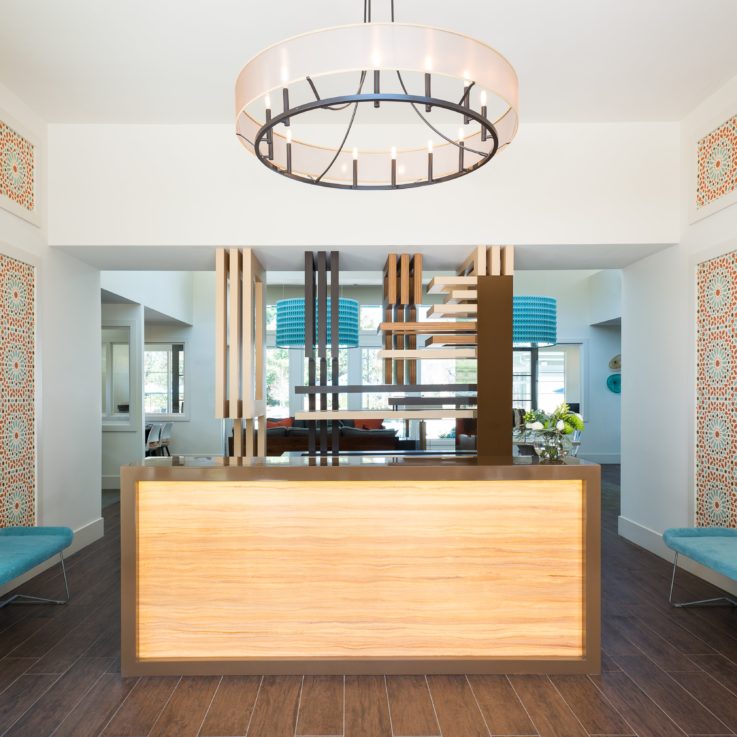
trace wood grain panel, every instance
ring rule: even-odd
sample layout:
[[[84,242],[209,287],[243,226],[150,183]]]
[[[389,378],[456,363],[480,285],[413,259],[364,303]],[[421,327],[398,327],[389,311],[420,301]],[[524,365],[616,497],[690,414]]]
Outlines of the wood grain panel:
[[[577,658],[583,656],[583,484],[579,481],[272,481],[224,482],[139,482],[137,491],[138,595],[138,654],[141,659],[202,658],[213,659],[351,657]]]
[[[248,730],[248,737],[293,737],[295,728],[301,692],[302,678],[294,676],[264,676],[255,709]]]
[[[506,676],[500,675],[469,675],[468,680],[481,710],[491,735],[538,735],[537,731],[531,721],[527,712],[509,682]]]
[[[453,289],[472,289],[476,287],[477,283],[477,276],[436,276],[430,280],[427,289],[427,294],[443,294],[448,292]]]
[[[346,676],[345,683],[345,732],[344,737],[392,737],[385,680],[383,676]]]
[[[509,677],[513,688],[523,703],[541,737],[588,737],[587,733],[547,676],[527,675]]]
[[[446,295],[443,301],[446,304],[453,304],[467,302],[473,302],[477,300],[478,294],[475,289],[451,289]]]
[[[464,675],[430,675],[427,679],[432,697],[436,715],[443,737],[488,737],[489,732],[472,691]]]
[[[632,729],[619,713],[601,693],[587,676],[577,676],[553,676],[551,680],[570,708],[589,734],[600,735],[635,735]]]
[[[218,677],[208,676],[203,677],[189,676],[181,679],[168,703],[159,716],[150,733],[150,737],[196,737],[203,722],[220,680]]]
[[[246,735],[262,680],[260,676],[224,676],[213,699],[204,722],[200,730],[199,737],[223,737],[227,735],[233,737],[242,737]]]
[[[410,358],[420,360],[428,359],[439,360],[471,359],[476,358],[476,349],[451,349],[434,348],[430,349],[418,349],[412,350],[408,349],[400,350],[380,350],[378,353],[379,358],[389,358],[397,360]]]
[[[436,717],[426,678],[422,676],[411,676],[387,676],[386,681],[389,706],[394,737],[439,737],[441,733]]]
[[[299,420],[372,419],[444,419],[448,418],[471,419],[476,417],[476,409],[448,409],[380,410],[357,409],[355,410],[329,410],[323,411],[317,410],[313,412],[305,411],[295,413],[295,419]]]
[[[180,678],[175,677],[151,677],[140,679],[130,694],[104,730],[102,737],[137,737],[148,734],[161,711],[171,696]]]
[[[475,317],[477,313],[477,304],[464,304],[444,303],[442,304],[433,304],[428,311],[427,315],[429,318],[434,317]]]
[[[425,321],[421,322],[382,322],[379,326],[380,331],[388,330],[398,333],[433,334],[438,333],[476,333],[476,321],[470,321],[456,322]]]
[[[477,337],[474,335],[431,335],[425,343],[426,347],[435,346],[447,346],[451,345],[462,346],[477,346]]]
[[[295,733],[296,737],[331,736],[342,736],[344,717],[343,713],[344,695],[344,676],[304,676],[298,718]]]

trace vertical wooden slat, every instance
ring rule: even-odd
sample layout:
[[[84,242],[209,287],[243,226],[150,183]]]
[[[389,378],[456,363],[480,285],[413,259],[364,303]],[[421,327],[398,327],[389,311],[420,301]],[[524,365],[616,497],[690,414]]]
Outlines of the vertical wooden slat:
[[[254,418],[245,418],[245,453],[245,457],[253,457],[255,452],[255,443],[254,422]]]
[[[415,305],[421,305],[423,298],[423,258],[422,254],[414,254],[412,261],[412,273],[413,283],[412,281],[413,293],[411,303]]]
[[[267,424],[266,415],[262,415],[258,418],[257,441],[257,455],[264,458],[267,454]]]
[[[513,341],[512,315],[513,311],[513,280],[511,276],[487,276],[478,278],[477,349],[477,368],[479,379],[477,389],[477,452],[479,457],[510,457],[512,452],[511,412],[512,406]]]
[[[399,301],[402,306],[406,306],[410,304],[410,255],[406,253],[402,253],[400,259],[400,299]]]
[[[240,419],[233,419],[233,457],[240,458],[244,456],[243,431],[243,421]]]
[[[421,305],[423,292],[422,285],[422,254],[414,254],[410,263],[410,305],[405,311],[407,321],[412,322],[417,321],[417,306]],[[417,370],[418,362],[410,359],[407,363],[407,383],[412,384],[417,384]],[[408,349],[417,349],[417,337],[414,333],[406,336],[405,344]]]
[[[502,248],[501,265],[501,273],[505,276],[514,276],[514,246],[505,246]]]
[[[397,255],[389,253],[387,257],[385,268],[384,291],[384,321],[390,323],[395,321],[395,308],[397,300]],[[394,382],[393,359],[384,359],[384,382],[390,384]],[[394,346],[394,338],[391,330],[384,330],[384,349],[392,349]]]
[[[241,253],[239,249],[231,248],[229,255],[229,418],[241,418],[241,403],[240,384],[241,376],[240,369],[241,319]]]
[[[228,416],[228,410],[226,397],[227,393],[227,307],[228,253],[225,248],[217,248],[216,253],[216,303],[215,326],[215,418],[222,419]]]
[[[497,276],[502,275],[501,254],[501,246],[491,246],[488,250],[488,275]]]

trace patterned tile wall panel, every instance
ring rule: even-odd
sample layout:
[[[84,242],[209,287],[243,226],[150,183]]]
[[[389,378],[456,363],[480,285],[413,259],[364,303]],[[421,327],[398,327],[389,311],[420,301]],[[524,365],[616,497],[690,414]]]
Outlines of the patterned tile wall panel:
[[[696,202],[698,208],[706,206],[737,189],[737,115],[736,115],[698,141],[697,188]]]
[[[697,428],[696,451],[696,514],[698,526],[722,526],[737,527],[737,252],[733,252],[699,264],[697,272]]]
[[[34,148],[32,144],[6,124],[0,120],[0,197],[4,197],[30,213],[34,212],[35,208],[34,163]]]
[[[0,527],[16,525],[33,525],[35,520],[36,462],[35,435],[35,380],[34,371],[35,359],[35,271],[33,267],[0,254],[0,523]]]

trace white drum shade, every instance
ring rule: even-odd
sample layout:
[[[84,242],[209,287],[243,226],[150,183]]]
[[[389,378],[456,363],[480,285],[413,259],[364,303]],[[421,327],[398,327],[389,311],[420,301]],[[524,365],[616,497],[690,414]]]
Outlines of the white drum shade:
[[[305,33],[265,49],[245,65],[236,81],[236,131],[245,148],[255,154],[254,143],[265,122],[266,96],[270,98],[274,118],[282,113],[283,89],[310,78],[317,83],[320,78],[355,71],[357,81],[362,70],[368,72],[361,93],[373,93],[373,70],[380,70],[382,74],[413,73],[438,75],[459,80],[458,88],[462,91],[464,82],[471,83],[491,100],[495,97],[502,102],[503,113],[488,123],[494,128],[499,150],[513,141],[518,125],[518,83],[516,74],[510,63],[494,49],[476,40],[454,32],[418,25],[394,23],[362,23]],[[296,138],[291,139],[289,175],[313,181],[336,159],[320,183],[351,187],[354,155],[350,143],[341,151]],[[395,182],[398,186],[428,183],[428,131],[418,116],[417,146],[396,150]],[[360,150],[357,164],[361,185],[384,186],[391,182],[391,150]],[[463,167],[470,171],[486,162],[498,149],[493,135],[482,141],[481,132],[477,129],[463,140]],[[455,141],[433,146],[433,180],[459,175],[459,157],[458,137]],[[264,141],[260,148],[262,161],[283,173],[287,173],[287,127],[280,122],[272,129],[273,157],[267,163]],[[407,89],[408,97],[423,98],[424,89]],[[474,110],[471,117],[480,123],[482,111]],[[345,97],[357,94],[356,88],[345,90]],[[458,106],[458,99],[448,102],[448,110]],[[419,111],[424,112],[423,103],[415,103]]]

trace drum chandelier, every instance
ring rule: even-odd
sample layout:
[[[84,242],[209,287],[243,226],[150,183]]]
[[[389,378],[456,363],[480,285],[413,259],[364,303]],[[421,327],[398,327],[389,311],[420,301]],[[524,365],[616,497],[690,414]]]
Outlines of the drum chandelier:
[[[501,54],[480,41],[455,32],[424,26],[394,22],[394,4],[391,0],[391,22],[372,22],[370,0],[364,0],[363,23],[322,29],[296,36],[263,50],[244,66],[236,81],[236,133],[243,146],[271,171],[304,183],[335,188],[362,190],[404,189],[445,182],[471,173],[486,164],[515,137],[518,125],[518,79],[512,66]]]

